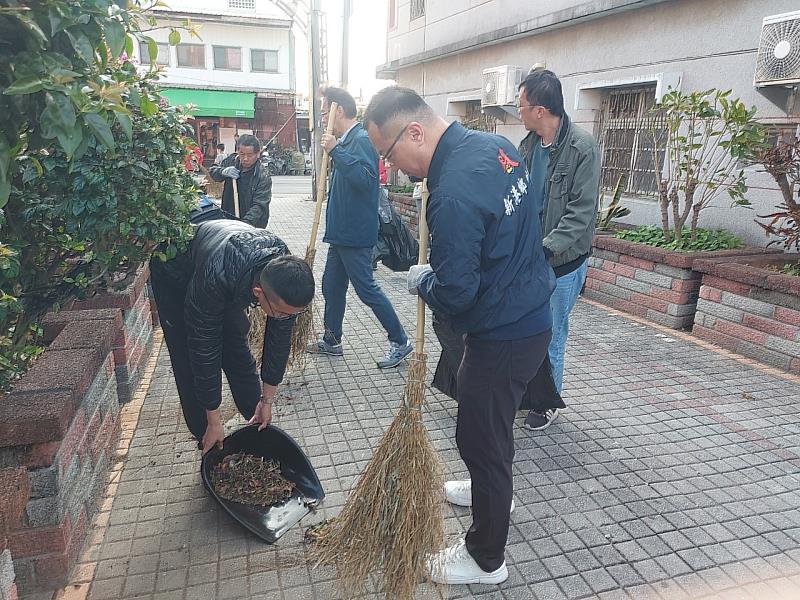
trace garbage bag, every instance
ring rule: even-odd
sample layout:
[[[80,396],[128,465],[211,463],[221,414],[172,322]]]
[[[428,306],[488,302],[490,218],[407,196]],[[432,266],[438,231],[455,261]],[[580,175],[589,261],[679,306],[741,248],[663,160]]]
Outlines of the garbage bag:
[[[388,196],[388,191],[384,188],[380,188],[378,211],[379,219],[382,224],[386,224],[391,223],[393,217],[392,212],[392,206]]]
[[[381,261],[385,266],[394,271],[406,271],[413,265],[417,264],[419,248],[418,242],[411,233],[388,200],[388,195],[383,210],[388,209],[389,220],[385,221],[379,210],[379,218],[380,222],[377,249],[380,253]]]

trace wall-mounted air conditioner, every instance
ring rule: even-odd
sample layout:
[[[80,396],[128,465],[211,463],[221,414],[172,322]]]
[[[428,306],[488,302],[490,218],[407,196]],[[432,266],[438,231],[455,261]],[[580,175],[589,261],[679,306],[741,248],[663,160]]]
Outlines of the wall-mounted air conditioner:
[[[482,73],[481,107],[502,106],[515,105],[518,88],[524,77],[524,72],[522,68],[517,66],[506,65],[484,69]]]
[[[776,86],[791,86],[800,84],[800,11],[764,17],[757,57],[757,62],[754,83],[755,87]]]

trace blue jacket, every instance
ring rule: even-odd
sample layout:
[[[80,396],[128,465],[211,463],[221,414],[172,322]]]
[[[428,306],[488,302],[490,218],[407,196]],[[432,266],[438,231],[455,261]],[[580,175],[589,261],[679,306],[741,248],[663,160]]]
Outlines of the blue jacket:
[[[555,285],[554,274],[544,255],[539,214],[527,195],[528,175],[523,162],[513,145],[500,136],[465,129],[458,123],[449,126],[436,147],[428,173],[429,196],[427,215],[430,232],[430,263],[433,270],[419,285],[420,296],[434,309],[449,315],[456,331],[487,339],[510,340],[533,336],[551,328],[549,300]]]
[[[344,139],[333,148],[330,154],[333,166],[329,183],[328,204],[326,214],[326,229],[323,241],[331,244],[354,247],[371,247],[376,244],[378,233],[378,204],[379,190],[377,153],[361,124],[357,123]]]

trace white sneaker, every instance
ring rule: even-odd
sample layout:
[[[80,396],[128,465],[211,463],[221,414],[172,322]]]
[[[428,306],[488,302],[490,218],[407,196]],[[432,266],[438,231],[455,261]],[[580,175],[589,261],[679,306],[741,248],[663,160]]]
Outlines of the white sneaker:
[[[466,480],[446,481],[444,488],[447,501],[457,506],[472,507],[471,478]],[[512,500],[510,510],[513,513],[515,506],[514,498]]]
[[[461,584],[500,584],[508,578],[508,572],[505,561],[496,571],[486,572],[481,569],[466,549],[465,543],[463,539],[456,544],[428,558],[428,567],[431,579],[435,583],[452,585]]]

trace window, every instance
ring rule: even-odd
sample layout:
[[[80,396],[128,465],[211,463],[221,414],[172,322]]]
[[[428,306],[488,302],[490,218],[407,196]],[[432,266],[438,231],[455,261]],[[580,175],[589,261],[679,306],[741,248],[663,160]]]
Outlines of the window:
[[[496,120],[492,117],[482,111],[480,100],[465,102],[465,114],[462,118],[462,125],[466,128],[481,131],[495,133]]]
[[[622,175],[628,179],[623,192],[633,195],[657,196],[656,165],[663,165],[665,150],[663,146],[665,118],[662,113],[649,111],[655,102],[655,86],[622,88],[611,90],[603,101],[599,129],[599,138],[602,156],[601,188],[612,192]]]
[[[269,50],[251,49],[251,72],[279,73],[279,68],[278,51],[274,50]]]
[[[425,0],[411,0],[410,5],[410,19],[413,20],[417,18],[421,17],[425,15]]]
[[[177,64],[180,67],[195,68],[205,68],[205,46],[198,44],[179,44],[177,47]]]
[[[213,53],[214,69],[223,70],[231,70],[242,71],[242,49],[236,47],[214,46]]]
[[[169,45],[162,43],[157,43],[157,53],[156,64],[160,65],[169,66],[170,62]],[[139,46],[140,52],[140,60],[142,64],[151,64],[151,60],[148,43],[144,41],[141,41]]]
[[[388,29],[394,29],[397,24],[397,0],[388,0]]]
[[[255,10],[255,0],[228,0],[228,9]]]

